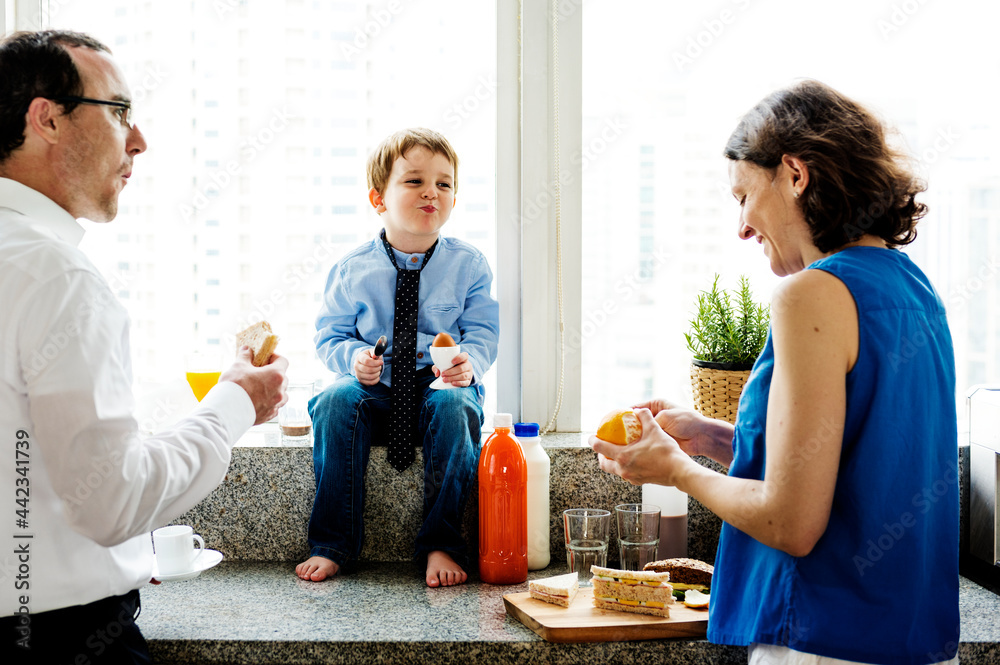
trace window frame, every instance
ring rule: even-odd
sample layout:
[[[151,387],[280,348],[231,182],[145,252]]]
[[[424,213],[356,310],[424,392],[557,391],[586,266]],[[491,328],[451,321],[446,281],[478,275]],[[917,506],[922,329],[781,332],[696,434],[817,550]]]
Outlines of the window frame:
[[[498,35],[498,63],[506,63],[503,49],[520,50],[520,101],[519,168],[520,195],[517,223],[520,229],[520,317],[512,323],[501,311],[502,337],[513,328],[519,332],[521,361],[515,369],[503,364],[500,377],[514,370],[522,386],[514,417],[546,426],[556,411],[560,380],[561,352],[564,366],[562,402],[552,430],[566,432],[581,432],[581,350],[568,343],[580,329],[582,313],[582,253],[581,230],[582,196],[582,168],[578,158],[582,151],[582,2],[518,3],[514,0],[497,0],[500,31]],[[555,183],[560,183],[563,322],[560,332],[558,294],[556,216],[552,193]],[[515,42],[504,31],[504,11],[514,12],[521,11],[520,39]],[[558,17],[557,60],[553,56],[553,17]],[[554,135],[554,100],[558,102],[559,134]],[[498,125],[498,152],[507,151]],[[498,237],[508,223],[498,214]],[[558,175],[554,158],[557,143],[559,152]],[[511,91],[501,88],[500,103]],[[506,401],[498,401],[499,408],[509,408]],[[506,174],[498,170],[498,181]]]
[[[560,185],[562,254],[563,338],[568,341],[581,326],[581,245],[582,171],[578,160],[582,147],[582,0],[567,2],[522,3],[517,0],[497,0],[497,135],[496,224],[498,272],[495,291],[501,307],[501,336],[497,375],[497,410],[511,413],[516,420],[535,421],[544,427],[555,413],[562,369],[563,394],[554,431],[580,432],[581,376],[581,350],[564,342],[565,359],[561,361],[554,186]],[[49,17],[53,0],[3,0],[2,31],[39,29]],[[555,172],[554,95],[558,92],[559,132],[559,178]],[[553,68],[553,16],[558,16],[558,61]]]

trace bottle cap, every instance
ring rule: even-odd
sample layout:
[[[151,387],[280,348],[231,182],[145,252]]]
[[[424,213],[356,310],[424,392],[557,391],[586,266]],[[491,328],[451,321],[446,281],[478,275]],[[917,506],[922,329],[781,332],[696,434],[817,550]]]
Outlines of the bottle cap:
[[[512,415],[507,413],[496,413],[493,418],[493,422],[494,428],[499,427],[510,428],[512,424]]]
[[[514,424],[514,435],[520,437],[537,437],[539,434],[539,425],[536,423],[531,423],[523,422]]]

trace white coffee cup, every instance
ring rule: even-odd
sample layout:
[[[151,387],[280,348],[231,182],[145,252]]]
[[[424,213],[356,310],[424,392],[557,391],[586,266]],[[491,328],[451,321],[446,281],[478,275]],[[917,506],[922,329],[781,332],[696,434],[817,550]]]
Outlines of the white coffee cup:
[[[170,575],[186,573],[193,569],[195,561],[204,551],[204,541],[200,535],[194,534],[191,526],[183,525],[173,525],[160,528],[153,531],[153,542],[158,572],[162,575]],[[194,547],[197,542],[197,551]]]

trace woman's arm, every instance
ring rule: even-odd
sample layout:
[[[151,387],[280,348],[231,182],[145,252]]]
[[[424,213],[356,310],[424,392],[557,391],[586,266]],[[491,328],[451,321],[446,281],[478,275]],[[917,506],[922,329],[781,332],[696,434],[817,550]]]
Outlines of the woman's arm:
[[[690,494],[730,524],[767,545],[799,557],[808,554],[827,527],[837,477],[846,407],[845,378],[857,358],[858,330],[856,307],[848,289],[836,277],[818,270],[806,270],[791,277],[777,290],[771,318],[775,360],[767,413],[765,478],[761,481],[724,476],[694,462],[674,440],[654,425],[650,413],[639,412],[645,430],[642,440],[623,448],[597,441],[592,447],[603,455],[616,456],[614,461],[602,460],[602,468],[633,482],[654,482],[675,486]]]

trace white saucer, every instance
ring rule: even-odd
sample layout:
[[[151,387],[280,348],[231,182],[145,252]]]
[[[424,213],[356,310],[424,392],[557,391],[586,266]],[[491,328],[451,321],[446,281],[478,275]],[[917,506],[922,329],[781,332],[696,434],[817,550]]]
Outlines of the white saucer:
[[[223,557],[222,553],[216,550],[210,549],[205,549],[195,560],[193,569],[189,571],[167,575],[162,575],[158,574],[158,569],[154,558],[152,578],[162,582],[171,581],[181,581],[195,578],[203,571],[215,566],[222,561]]]

